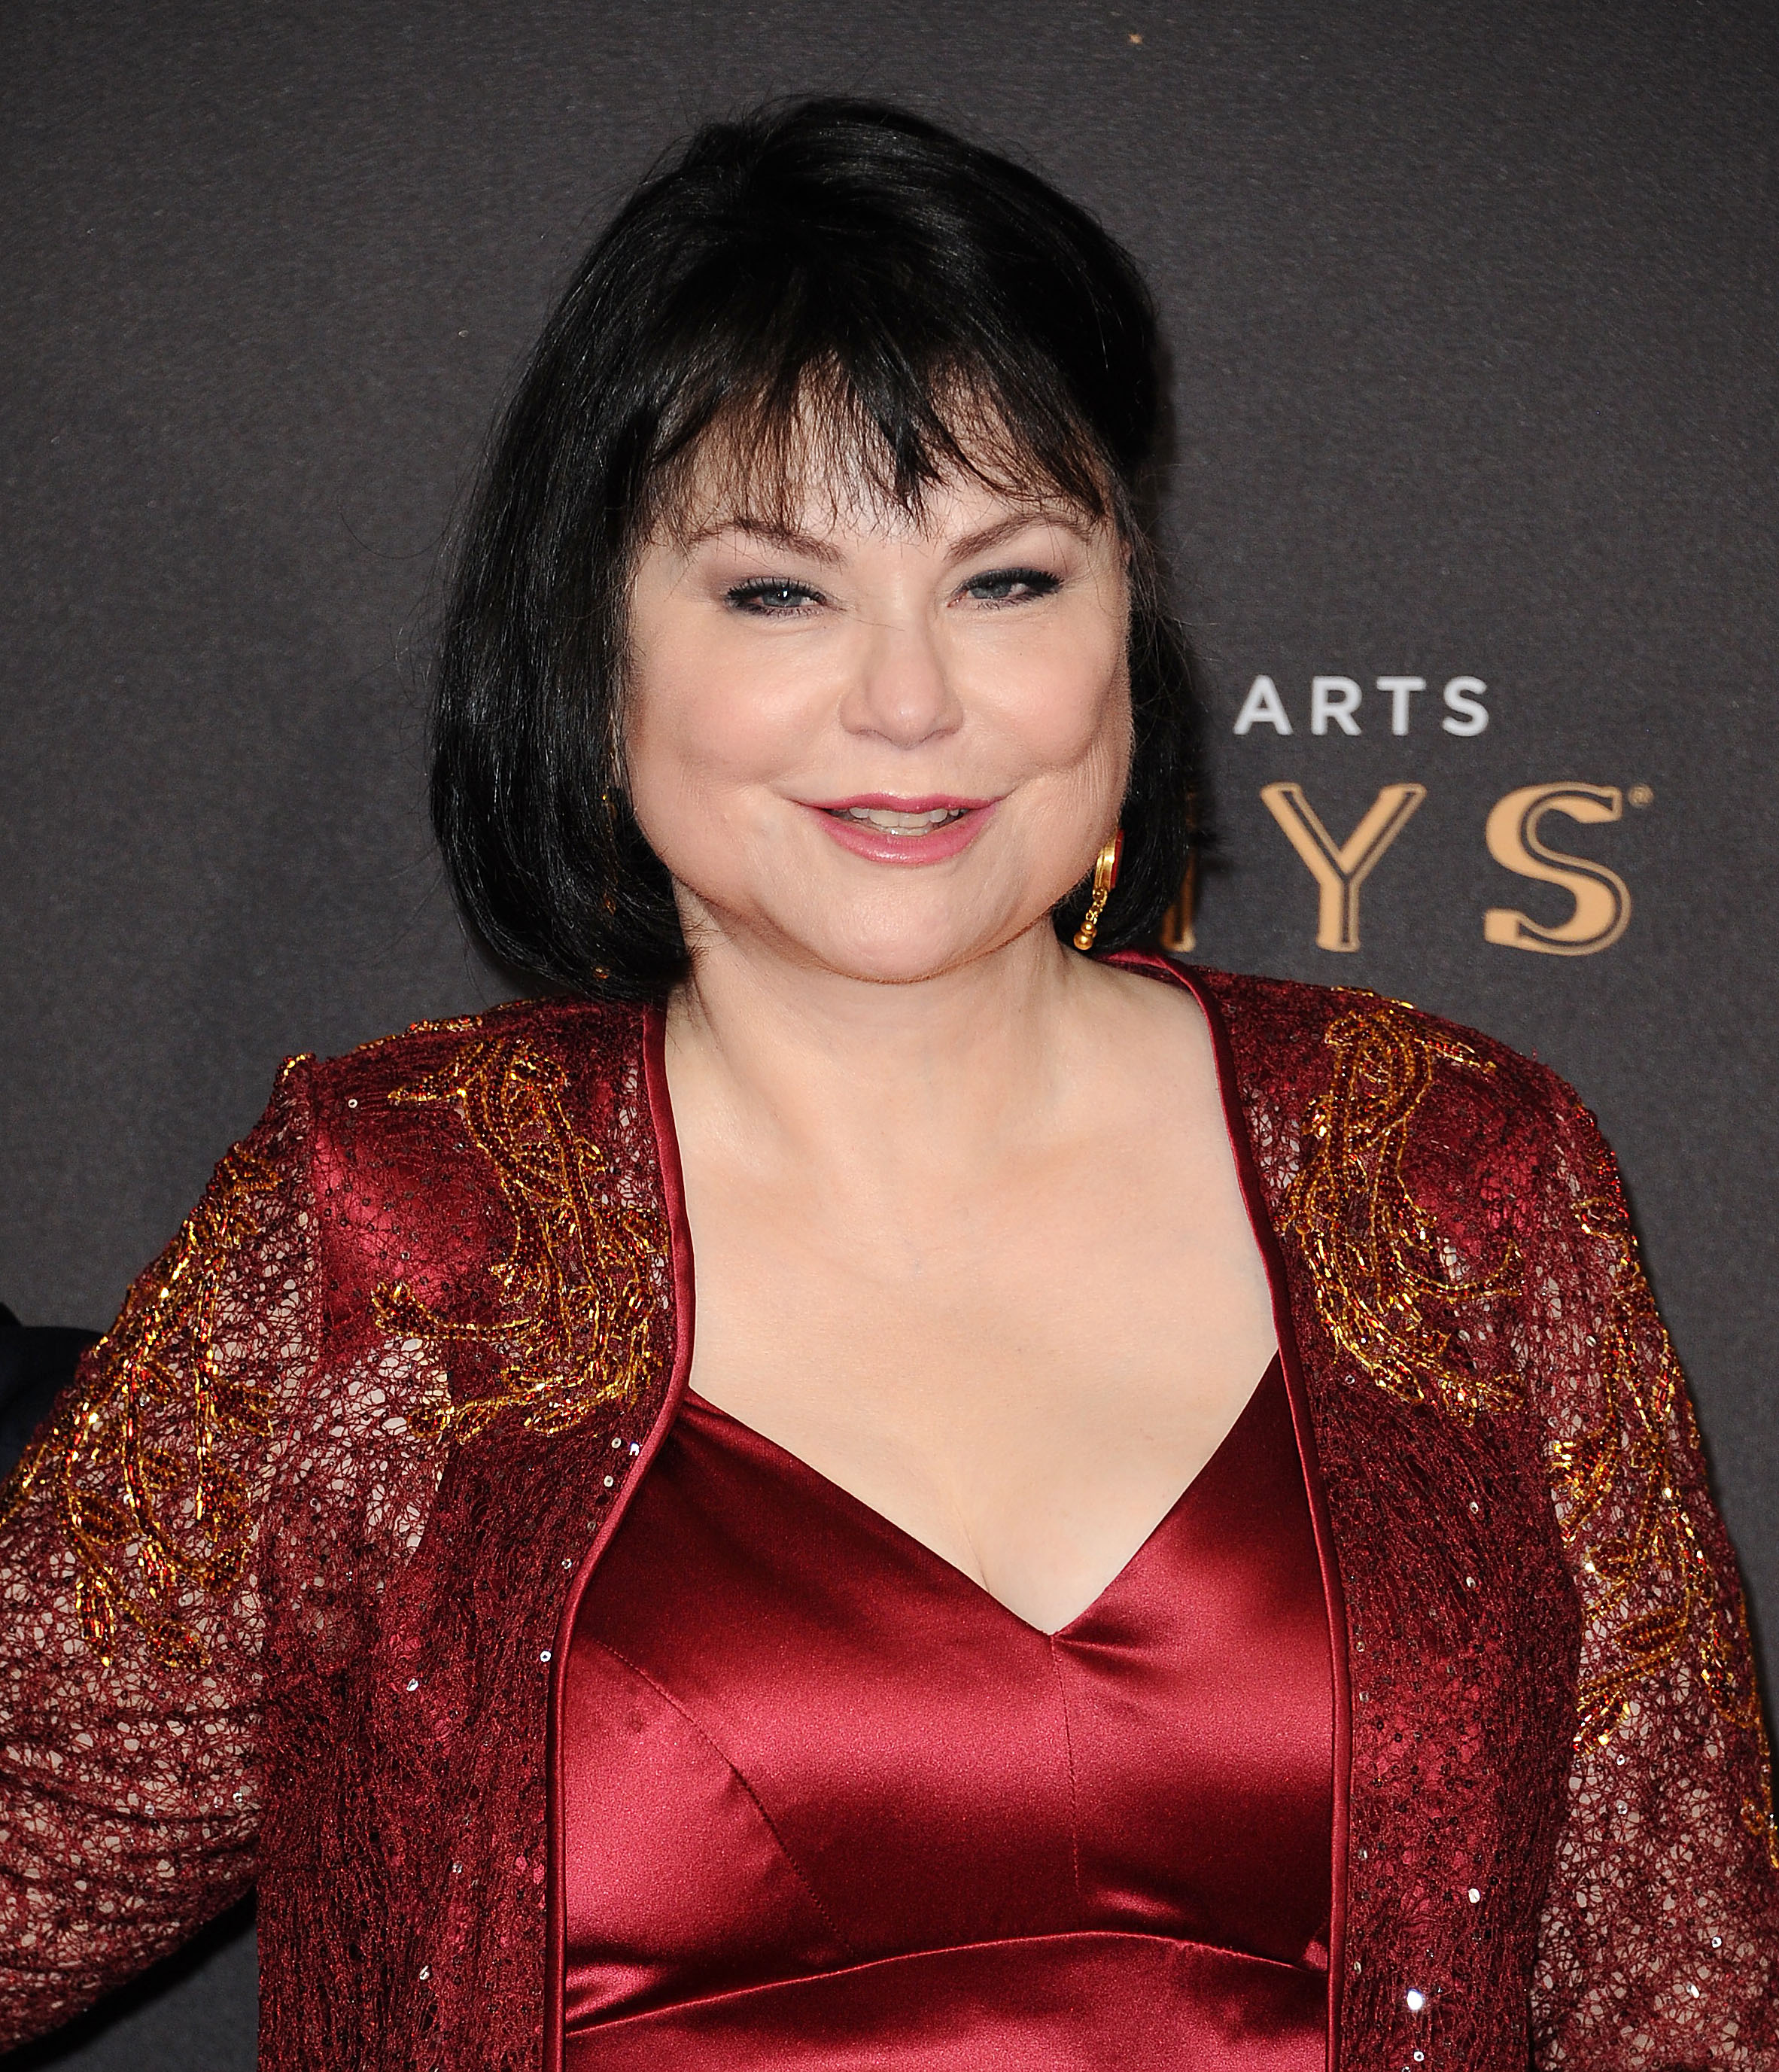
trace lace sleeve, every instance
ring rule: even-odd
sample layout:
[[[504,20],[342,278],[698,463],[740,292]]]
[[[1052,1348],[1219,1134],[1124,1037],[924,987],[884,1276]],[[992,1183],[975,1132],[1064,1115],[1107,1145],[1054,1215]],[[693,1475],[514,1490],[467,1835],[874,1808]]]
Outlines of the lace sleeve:
[[[1779,1837],[1775,1835],[1770,1763],[1735,1560],[1712,1503],[1688,1389],[1641,1272],[1617,1167],[1591,1116],[1568,1096],[1547,1223],[1527,1244],[1530,1291],[1539,1305],[1540,1369],[1547,1376],[1551,1468],[1558,1516],[1583,1609],[1579,1723],[1565,1822],[1542,1924],[1534,2008],[1537,2066],[1604,2072],[1702,2072],[1704,2067],[1779,2068]]]
[[[199,1206],[156,1264],[136,1282],[112,1331],[92,1349],[0,1497],[0,2049],[55,2026],[182,1940],[252,1884],[259,1796],[256,1752],[262,1625],[254,1568],[263,1500],[273,1470],[277,1399],[299,1384],[313,1363],[312,1207],[307,1177],[307,1064],[287,1066],[266,1117],[220,1164]]]

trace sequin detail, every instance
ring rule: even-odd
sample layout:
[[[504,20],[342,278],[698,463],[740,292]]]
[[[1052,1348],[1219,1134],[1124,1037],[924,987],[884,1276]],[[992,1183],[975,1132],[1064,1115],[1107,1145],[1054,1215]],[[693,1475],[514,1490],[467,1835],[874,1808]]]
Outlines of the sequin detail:
[[[1578,1692],[1579,1740],[1608,1741],[1621,1722],[1639,1688],[1669,1675],[1678,1658],[1691,1651],[1704,1688],[1724,1723],[1756,1739],[1761,1794],[1743,1803],[1742,1819],[1779,1871],[1779,1831],[1775,1827],[1770,1756],[1761,1715],[1746,1615],[1737,1597],[1724,1589],[1680,1491],[1691,1479],[1674,1457],[1677,1443],[1696,1456],[1700,1441],[1678,1362],[1640,1265],[1622,1189],[1610,1160],[1603,1156],[1592,1179],[1595,1191],[1576,1206],[1582,1230],[1608,1249],[1613,1305],[1598,1327],[1599,1414],[1576,1435],[1551,1444],[1553,1486],[1565,1545],[1578,1550],[1581,1573],[1595,1589],[1588,1620],[1609,1666],[1584,1680]]]
[[[1460,1070],[1490,1075],[1494,1066],[1465,1042],[1433,1030],[1424,1019],[1384,1001],[1338,1016],[1325,1035],[1339,1059],[1330,1086],[1313,1108],[1306,1133],[1311,1147],[1288,1195],[1282,1227],[1298,1239],[1311,1272],[1319,1314],[1342,1355],[1395,1398],[1415,1404],[1432,1396],[1467,1425],[1482,1412],[1518,1408],[1522,1399],[1514,1381],[1478,1374],[1452,1354],[1452,1333],[1429,1314],[1498,1301],[1518,1287],[1519,1260],[1510,1239],[1493,1267],[1457,1278],[1458,1260],[1408,1189],[1401,1170],[1411,1126],[1441,1063]]]
[[[224,1374],[216,1347],[217,1293],[228,1264],[260,1233],[259,1199],[276,1187],[277,1176],[267,1161],[239,1146],[223,1161],[202,1201],[153,1268],[134,1285],[113,1327],[85,1357],[80,1388],[22,1461],[0,1502],[0,1524],[47,1484],[76,1563],[75,1609],[85,1639],[102,1663],[112,1663],[120,1626],[136,1627],[155,1659],[179,1669],[203,1667],[205,1652],[180,1607],[189,1591],[221,1594],[240,1577],[252,1532],[246,1485],[223,1454],[232,1437],[269,1438],[272,1428],[270,1399],[263,1390]],[[183,1444],[168,1444],[168,1415],[181,1420]],[[151,1440],[144,1425],[153,1416],[158,1437]]]
[[[655,1322],[659,1306],[650,1266],[664,1248],[653,1219],[602,1191],[602,1153],[572,1124],[563,1100],[568,1074],[557,1059],[520,1037],[503,1036],[466,1044],[448,1063],[388,1097],[394,1105],[450,1103],[462,1116],[474,1148],[490,1161],[514,1228],[508,1253],[488,1269],[502,1298],[491,1322],[456,1321],[441,1314],[401,1281],[380,1285],[372,1295],[373,1312],[382,1330],[445,1348],[489,1347],[502,1361],[494,1385],[455,1400],[442,1392],[413,1420],[427,1436],[467,1444],[508,1412],[527,1430],[552,1437],[576,1429],[598,1409],[633,1403],[659,1370]]]

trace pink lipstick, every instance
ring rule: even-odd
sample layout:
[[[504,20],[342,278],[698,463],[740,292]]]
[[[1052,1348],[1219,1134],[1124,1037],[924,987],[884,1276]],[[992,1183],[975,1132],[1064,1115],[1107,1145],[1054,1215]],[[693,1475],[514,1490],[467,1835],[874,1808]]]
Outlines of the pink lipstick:
[[[936,795],[909,797],[876,793],[807,804],[828,832],[842,847],[870,861],[905,865],[939,862],[962,853],[976,837],[992,816],[996,800]]]

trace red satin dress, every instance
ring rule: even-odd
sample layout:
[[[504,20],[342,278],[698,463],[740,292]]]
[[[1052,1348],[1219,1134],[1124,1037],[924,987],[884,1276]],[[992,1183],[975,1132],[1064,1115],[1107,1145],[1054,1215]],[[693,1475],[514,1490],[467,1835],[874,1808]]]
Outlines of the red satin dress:
[[[1054,1634],[1031,1627],[939,1556],[783,1449],[691,1396],[581,1601],[567,1665],[561,1759],[566,1892],[565,2064],[569,2072],[1321,2072],[1325,2065],[1332,1807],[1332,1687],[1326,1608],[1288,1396],[1276,1359],[1218,1453],[1102,1595]]]

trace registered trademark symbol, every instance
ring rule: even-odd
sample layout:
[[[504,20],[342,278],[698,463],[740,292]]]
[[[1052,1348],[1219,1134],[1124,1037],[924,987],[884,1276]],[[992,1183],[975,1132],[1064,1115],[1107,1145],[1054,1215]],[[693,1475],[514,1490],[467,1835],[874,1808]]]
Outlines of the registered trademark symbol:
[[[1640,783],[1629,787],[1626,795],[1629,803],[1635,808],[1645,808],[1652,804],[1654,795],[1652,788],[1647,784]]]

